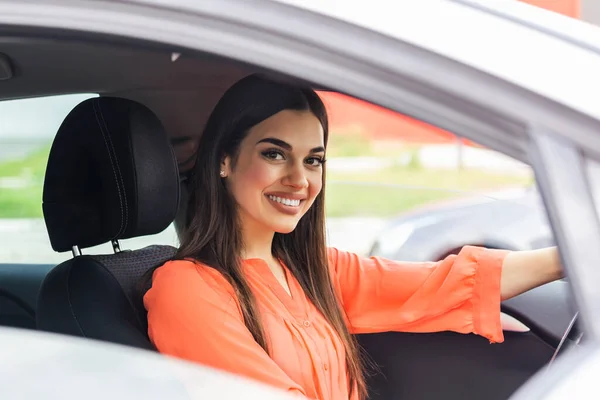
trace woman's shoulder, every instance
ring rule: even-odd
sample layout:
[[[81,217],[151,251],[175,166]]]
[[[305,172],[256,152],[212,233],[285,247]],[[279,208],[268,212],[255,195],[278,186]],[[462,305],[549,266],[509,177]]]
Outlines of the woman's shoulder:
[[[220,315],[215,310],[225,311],[237,316],[241,316],[239,308],[232,286],[219,271],[205,264],[192,260],[172,260],[165,263],[154,271],[151,286],[143,297],[143,304],[148,313],[148,320],[156,323],[156,319],[168,318],[164,315],[175,315],[179,318],[193,319],[201,313],[206,320],[209,314],[213,316]]]
[[[156,269],[152,278],[152,288],[158,288],[176,291],[188,289],[196,289],[200,290],[209,287],[216,292],[232,294],[234,289],[220,271],[208,265],[196,260],[190,259],[169,260]]]

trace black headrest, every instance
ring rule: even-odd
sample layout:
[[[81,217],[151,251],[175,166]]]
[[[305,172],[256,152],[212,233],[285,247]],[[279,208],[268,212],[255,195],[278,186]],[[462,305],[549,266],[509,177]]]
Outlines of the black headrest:
[[[43,197],[43,212],[52,247],[57,252],[70,251],[75,244],[81,248],[94,246],[115,239],[122,239],[158,233],[165,229],[174,219],[179,201],[179,180],[176,160],[166,134],[159,119],[146,107],[136,102],[122,98],[100,97],[83,101],[72,110],[62,123],[52,145],[45,177]]]

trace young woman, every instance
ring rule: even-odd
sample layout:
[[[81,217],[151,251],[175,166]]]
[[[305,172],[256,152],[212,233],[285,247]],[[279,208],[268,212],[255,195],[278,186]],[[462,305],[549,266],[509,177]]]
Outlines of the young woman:
[[[366,258],[326,246],[324,199],[326,150],[329,126],[324,105],[314,91],[277,82],[255,75],[240,80],[225,93],[210,117],[202,136],[192,178],[187,221],[178,256],[153,272],[152,287],[144,296],[151,340],[160,352],[250,377],[314,400],[364,399],[366,392],[361,360],[352,334],[388,331],[428,332],[449,330],[482,335],[494,343],[503,341],[499,302],[562,276],[556,248],[521,253],[470,247],[437,263],[406,263],[377,258]]]

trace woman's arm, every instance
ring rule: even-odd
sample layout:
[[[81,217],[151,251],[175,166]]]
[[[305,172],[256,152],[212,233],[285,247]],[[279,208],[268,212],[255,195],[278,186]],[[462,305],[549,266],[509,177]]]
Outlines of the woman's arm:
[[[506,257],[503,263],[501,278],[501,299],[505,300],[516,296],[531,289],[558,279],[563,278],[563,273],[559,255],[556,247],[552,247],[536,250],[510,252]]]
[[[529,252],[513,252],[469,246],[465,246],[458,255],[451,255],[438,262],[424,262],[420,263],[396,261],[375,257],[365,258],[352,253],[329,249],[329,259],[334,284],[347,317],[350,330],[354,333],[371,333],[387,331],[420,332],[455,331],[462,333],[474,333],[488,338],[493,342],[504,341],[500,318],[500,301],[560,277],[560,272],[555,250],[549,249]]]

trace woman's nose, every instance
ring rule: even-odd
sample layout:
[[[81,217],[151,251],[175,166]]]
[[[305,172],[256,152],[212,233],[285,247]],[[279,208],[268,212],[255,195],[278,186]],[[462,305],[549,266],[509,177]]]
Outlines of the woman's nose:
[[[308,182],[303,165],[297,166],[299,165],[292,165],[285,179],[285,184],[296,188],[303,188],[308,187]]]

